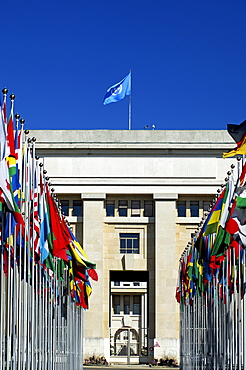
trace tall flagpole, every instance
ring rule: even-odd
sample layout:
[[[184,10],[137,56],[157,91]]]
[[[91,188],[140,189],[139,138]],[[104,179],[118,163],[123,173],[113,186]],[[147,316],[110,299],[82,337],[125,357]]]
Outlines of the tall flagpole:
[[[131,95],[129,95],[129,110],[128,108],[129,112],[129,118],[128,129],[131,130]]]
[[[131,130],[131,94],[129,95],[128,106],[128,129]],[[129,71],[130,75],[130,88],[131,86],[131,70]]]

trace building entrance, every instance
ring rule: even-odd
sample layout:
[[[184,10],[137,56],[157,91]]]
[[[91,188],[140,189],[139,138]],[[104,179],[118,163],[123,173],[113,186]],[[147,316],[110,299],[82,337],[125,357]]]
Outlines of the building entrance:
[[[111,314],[110,341],[110,356],[112,362],[123,363],[127,364],[145,362],[143,358],[148,355],[147,351],[148,345],[148,331],[147,324],[148,320],[147,297],[147,279],[144,281],[123,281],[122,277],[125,276],[121,274],[117,275],[113,275],[116,279],[111,280],[110,300],[111,304],[110,310]]]
[[[118,356],[139,356],[139,334],[135,329],[131,328],[122,328],[117,330],[114,336],[114,354]]]

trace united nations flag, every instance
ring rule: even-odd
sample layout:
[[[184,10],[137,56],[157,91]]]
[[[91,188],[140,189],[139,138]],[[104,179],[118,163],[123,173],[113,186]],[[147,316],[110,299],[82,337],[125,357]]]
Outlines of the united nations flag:
[[[105,105],[114,102],[116,102],[122,99],[126,96],[132,95],[131,94],[131,71],[125,78],[118,83],[112,86],[108,89],[103,101],[104,106]]]

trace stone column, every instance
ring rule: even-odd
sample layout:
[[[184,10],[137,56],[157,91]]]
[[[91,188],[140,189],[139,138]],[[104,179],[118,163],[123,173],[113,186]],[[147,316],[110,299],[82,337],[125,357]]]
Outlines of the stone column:
[[[160,358],[166,355],[173,357],[178,357],[177,324],[177,305],[175,299],[175,290],[177,278],[176,263],[176,200],[179,194],[154,194],[155,206],[155,329],[154,352],[154,357]]]
[[[104,290],[103,261],[104,244],[103,231],[104,204],[105,194],[97,193],[82,193],[83,205],[83,247],[89,259],[96,263],[96,269],[99,278],[98,282],[92,281],[93,292],[89,300],[89,310],[85,311],[84,316],[84,357],[92,356],[93,354],[97,356],[105,355],[104,326],[104,297],[108,295]]]

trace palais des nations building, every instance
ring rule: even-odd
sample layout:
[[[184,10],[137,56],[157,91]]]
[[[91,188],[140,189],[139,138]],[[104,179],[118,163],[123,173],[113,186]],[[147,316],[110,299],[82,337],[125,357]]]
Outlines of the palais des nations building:
[[[37,140],[36,145],[37,154],[44,158],[44,165],[65,214],[90,259],[96,263],[99,281],[93,282],[93,293],[90,299],[90,309],[84,313],[84,357],[94,356],[105,356],[109,363],[148,363],[154,357],[159,359],[166,356],[179,358],[179,306],[176,302],[175,295],[179,258],[221,184],[232,163],[236,164],[236,159],[222,159],[222,152],[227,151],[235,146],[227,131],[215,131],[107,130],[71,130],[30,131]]]

